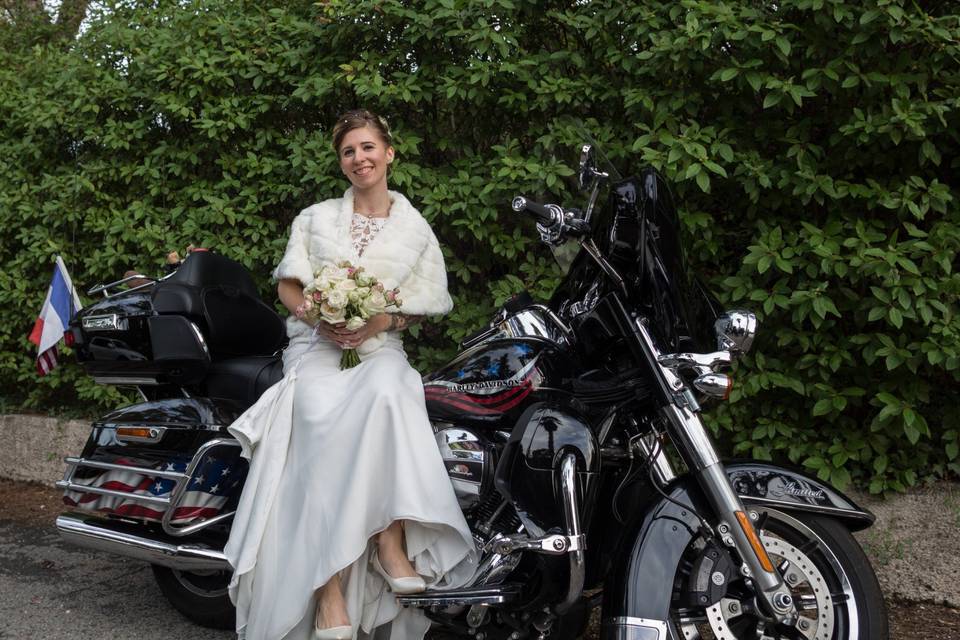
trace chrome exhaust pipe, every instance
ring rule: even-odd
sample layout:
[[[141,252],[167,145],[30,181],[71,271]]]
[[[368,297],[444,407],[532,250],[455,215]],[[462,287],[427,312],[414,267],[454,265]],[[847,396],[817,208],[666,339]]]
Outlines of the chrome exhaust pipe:
[[[56,527],[64,541],[82,547],[111,553],[182,571],[232,571],[222,551],[194,544],[182,544],[146,537],[133,532],[122,523],[80,513],[65,513],[56,518]]]

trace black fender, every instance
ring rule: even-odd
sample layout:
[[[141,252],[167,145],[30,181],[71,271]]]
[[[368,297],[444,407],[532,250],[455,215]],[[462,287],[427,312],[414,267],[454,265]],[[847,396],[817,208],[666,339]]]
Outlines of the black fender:
[[[733,461],[725,463],[726,471],[733,487],[745,505],[770,506],[785,511],[805,511],[836,518],[852,531],[858,531],[869,527],[875,522],[875,515],[861,508],[845,495],[816,478],[801,471],[753,461]]]
[[[703,515],[711,512],[694,477],[688,474],[675,479],[666,489],[667,495],[676,503],[664,497],[652,503],[632,525],[634,530],[627,533],[604,589],[602,640],[668,640],[671,600],[675,576],[685,549],[699,533],[700,523],[696,515],[682,504],[691,506]],[[852,530],[862,529],[873,523],[875,517],[833,488],[801,472],[752,461],[726,464],[727,474],[745,505],[774,508],[786,512],[810,512],[836,518]]]

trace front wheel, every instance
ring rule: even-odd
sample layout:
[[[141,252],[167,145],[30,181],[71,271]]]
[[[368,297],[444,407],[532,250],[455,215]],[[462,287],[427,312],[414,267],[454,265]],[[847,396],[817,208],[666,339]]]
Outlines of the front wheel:
[[[235,610],[229,598],[227,588],[231,575],[228,571],[186,572],[156,565],[152,565],[155,579],[162,593],[176,610],[192,621],[202,626],[218,629],[235,629]]]
[[[685,608],[677,603],[682,600],[682,585],[675,600],[674,618],[685,639],[750,640],[888,640],[888,623],[882,593],[869,561],[849,531],[835,520],[808,514],[789,515],[774,509],[758,512],[757,527],[767,551],[792,594],[800,616],[795,625],[789,626],[769,623],[760,615],[753,593],[742,578],[731,580],[725,596],[711,606],[702,608]],[[690,583],[681,569],[677,586]],[[689,550],[691,556],[696,556],[698,543],[694,542]]]

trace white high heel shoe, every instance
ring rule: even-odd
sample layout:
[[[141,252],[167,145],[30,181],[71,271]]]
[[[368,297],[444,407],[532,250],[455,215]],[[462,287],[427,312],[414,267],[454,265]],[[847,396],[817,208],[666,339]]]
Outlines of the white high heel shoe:
[[[351,625],[342,625],[323,629],[314,628],[313,640],[351,640],[353,633],[353,629]]]
[[[426,584],[423,578],[418,576],[394,578],[388,574],[379,561],[378,550],[375,550],[372,555],[372,563],[373,567],[387,582],[392,592],[399,595],[404,595],[420,593],[426,590]]]

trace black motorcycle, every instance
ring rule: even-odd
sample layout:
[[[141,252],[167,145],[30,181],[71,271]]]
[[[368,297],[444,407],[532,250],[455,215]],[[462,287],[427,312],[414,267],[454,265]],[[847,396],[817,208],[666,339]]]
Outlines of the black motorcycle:
[[[799,471],[755,461],[721,462],[700,416],[701,402],[730,393],[730,378],[722,372],[751,347],[757,318],[746,310],[722,313],[686,269],[677,218],[666,184],[651,169],[627,180],[599,167],[588,144],[581,157],[580,182],[589,199],[584,211],[515,198],[512,209],[535,217],[541,238],[570,260],[567,276],[547,305],[521,295],[508,302],[482,331],[466,340],[454,361],[423,378],[427,407],[448,474],[482,556],[475,575],[464,588],[398,597],[403,606],[424,608],[438,632],[490,640],[580,636],[592,609],[601,605],[603,640],[726,639],[885,640],[888,635],[883,600],[875,575],[850,532],[869,527],[875,518],[833,488]],[[59,532],[70,542],[150,562],[163,592],[178,611],[204,626],[233,627],[233,610],[225,591],[230,573],[222,552],[247,469],[238,444],[225,428],[282,375],[278,353],[284,342],[284,322],[258,298],[252,279],[239,264],[211,252],[194,252],[170,275],[121,290],[124,280],[94,288],[106,296],[73,319],[68,335],[84,368],[101,383],[136,386],[144,401],[108,414],[95,423],[81,456],[69,458],[61,486],[74,510],[57,518]],[[604,206],[596,207],[600,191],[608,191]]]

